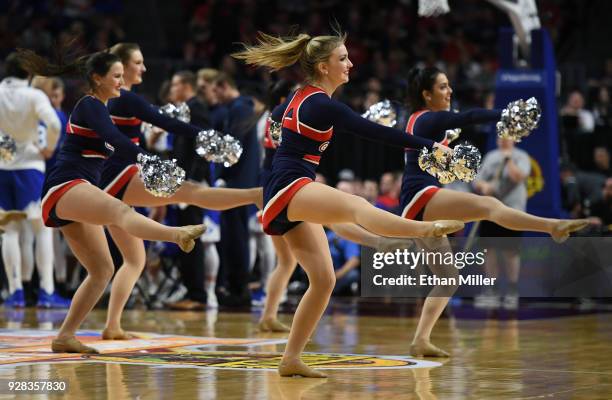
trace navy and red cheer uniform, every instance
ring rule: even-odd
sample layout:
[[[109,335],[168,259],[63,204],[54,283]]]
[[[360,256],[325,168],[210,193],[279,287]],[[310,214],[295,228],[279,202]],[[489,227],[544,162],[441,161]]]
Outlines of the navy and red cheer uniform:
[[[42,204],[44,224],[48,227],[59,227],[72,222],[58,218],[54,209],[58,200],[71,188],[80,183],[86,183],[98,185],[105,160],[114,154],[133,163],[137,156],[142,150],[121,132],[115,126],[104,103],[89,94],[80,99],[74,108],[67,125],[65,140],[57,156],[56,162],[51,169],[47,171],[43,188],[43,199]]]
[[[161,114],[158,109],[150,104],[139,95],[127,90],[121,89],[119,97],[110,99],[108,103],[108,109],[113,122],[121,132],[135,144],[140,146],[141,123],[144,121],[177,135],[196,136],[202,129],[195,126]],[[106,161],[103,169],[99,187],[112,196],[121,200],[129,182],[138,171],[137,167],[131,159],[127,159],[117,154]]]
[[[423,110],[413,113],[408,120],[406,131],[409,135],[433,140],[444,145],[448,144],[445,138],[445,132],[449,129],[462,128],[469,125],[497,121],[501,116],[501,110],[474,109],[466,112],[458,113],[443,111],[434,112],[427,110]],[[400,206],[402,210],[402,217],[415,220],[422,220],[425,206],[440,188],[440,184],[436,178],[421,169],[418,165],[419,152],[408,148],[405,155],[406,161],[403,177],[400,196]]]
[[[434,142],[429,139],[404,134],[400,131],[371,122],[361,117],[344,104],[332,99],[321,89],[309,85],[298,90],[282,104],[274,109],[271,119],[282,122],[282,143],[277,149],[272,161],[272,171],[264,181],[264,199],[263,224],[265,232],[272,235],[282,235],[300,223],[300,221],[289,221],[287,215],[287,207],[292,197],[305,185],[314,181],[316,168],[333,135],[334,130],[345,131],[391,145],[402,147],[420,148],[433,146]]]

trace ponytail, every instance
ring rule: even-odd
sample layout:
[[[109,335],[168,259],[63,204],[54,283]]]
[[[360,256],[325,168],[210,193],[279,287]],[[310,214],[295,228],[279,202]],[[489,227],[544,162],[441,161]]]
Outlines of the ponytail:
[[[47,77],[60,76],[78,76],[83,73],[87,59],[87,57],[80,57],[75,60],[67,63],[63,61],[63,57],[53,62],[29,49],[17,48],[17,58],[22,68],[27,71],[30,75],[35,75]]]
[[[423,91],[432,91],[437,78],[442,71],[435,67],[429,67],[423,68],[413,67],[408,73],[408,103],[414,111],[421,110],[427,106],[423,97]]]
[[[316,64],[327,61],[334,49],[344,44],[347,36],[338,30],[334,30],[335,35],[313,37],[304,33],[290,37],[276,37],[259,31],[257,39],[258,44],[254,45],[243,44],[244,49],[231,55],[237,59],[244,60],[247,64],[266,67],[273,71],[277,71],[295,64],[299,62],[301,68],[308,80],[312,80],[317,76]]]
[[[59,47],[53,62],[29,49],[17,49],[17,58],[22,68],[30,74],[47,77],[74,76],[85,78],[92,89],[96,86],[93,78],[94,73],[100,76],[106,75],[114,63],[121,62],[119,57],[107,51],[103,51],[75,58],[68,62],[68,46]]]
[[[250,65],[269,67],[272,71],[276,71],[292,65],[299,61],[312,37],[307,34],[300,34],[295,37],[284,38],[272,36],[262,32],[258,32],[257,40],[258,44],[254,46],[243,44],[245,50],[232,54],[232,57],[243,60]]]

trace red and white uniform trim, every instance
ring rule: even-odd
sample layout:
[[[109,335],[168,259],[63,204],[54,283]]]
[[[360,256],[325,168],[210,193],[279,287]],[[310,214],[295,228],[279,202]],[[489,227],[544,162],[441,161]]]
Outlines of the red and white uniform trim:
[[[73,187],[79,184],[86,183],[90,183],[84,179],[74,179],[57,185],[50,188],[45,196],[42,200],[41,204],[42,210],[42,216],[46,226],[51,226],[48,221],[50,214],[52,210],[63,195],[69,190]]]
[[[314,181],[307,177],[301,177],[292,182],[284,188],[277,192],[275,196],[267,203],[263,211],[262,219],[264,231],[268,227],[271,222],[286,208],[293,197],[301,188]]]
[[[414,127],[416,123],[418,118],[422,115],[430,111],[428,110],[422,110],[412,114],[409,118],[406,128],[406,133],[413,135],[414,133]],[[445,137],[442,141],[438,142],[437,143],[441,144],[447,147],[449,143],[447,138]],[[417,149],[405,149],[407,150],[411,150],[415,151]]]
[[[123,169],[103,190],[105,192],[109,194],[114,197],[118,192],[130,182],[133,177],[137,174],[139,170],[137,164],[132,164]]]
[[[142,122],[141,120],[135,117],[122,117],[110,115],[112,120],[115,125],[132,126],[136,126],[141,124]]]
[[[311,96],[320,93],[325,93],[323,90],[312,86],[307,86],[302,89],[297,91],[289,103],[284,113],[282,121],[282,127],[304,136],[310,139],[321,143],[328,142],[332,138],[333,132],[333,126],[326,130],[322,131],[309,126],[299,120],[299,111],[302,104],[306,100]],[[316,155],[305,155],[303,159],[314,164],[318,165],[321,157]]]
[[[402,217],[408,219],[414,219],[419,213],[426,205],[431,199],[440,189],[439,187],[435,186],[427,186],[415,194],[415,195],[410,202],[404,209],[401,214]]]

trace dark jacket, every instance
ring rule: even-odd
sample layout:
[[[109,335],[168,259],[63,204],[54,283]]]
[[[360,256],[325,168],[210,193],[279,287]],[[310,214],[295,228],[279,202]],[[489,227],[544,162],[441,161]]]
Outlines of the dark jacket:
[[[178,164],[185,170],[187,179],[196,181],[209,180],[209,167],[207,161],[196,154],[195,149],[196,138],[177,134],[174,138],[172,157],[177,159]],[[186,103],[190,110],[191,118],[190,123],[205,129],[211,129],[208,109],[205,103],[201,102],[198,98],[194,96],[187,101]]]
[[[228,187],[241,188],[254,187],[258,185],[260,165],[260,144],[257,139],[257,134],[256,125],[259,117],[254,113],[254,104],[252,98],[245,96],[240,96],[226,104],[227,112],[222,132],[232,135],[242,143],[243,151],[240,161],[231,167],[222,169],[219,176],[227,183]]]

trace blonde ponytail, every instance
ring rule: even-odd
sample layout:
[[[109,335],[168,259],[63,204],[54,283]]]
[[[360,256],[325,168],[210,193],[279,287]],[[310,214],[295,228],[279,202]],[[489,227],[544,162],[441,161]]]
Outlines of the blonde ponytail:
[[[329,59],[331,52],[345,42],[347,36],[338,31],[336,35],[330,36],[320,36],[312,37],[307,34],[302,34],[292,37],[282,38],[258,32],[257,40],[258,44],[254,45],[243,44],[245,50],[232,54],[234,58],[244,60],[247,64],[266,67],[273,71],[279,70],[299,63],[308,80],[313,80],[317,76],[316,65]]]
[[[233,58],[244,60],[247,64],[267,67],[274,71],[290,66],[298,62],[312,37],[307,34],[301,34],[292,38],[284,38],[272,36],[262,32],[258,32],[257,40],[258,44],[254,46],[243,44],[244,50],[240,52],[232,54]]]

